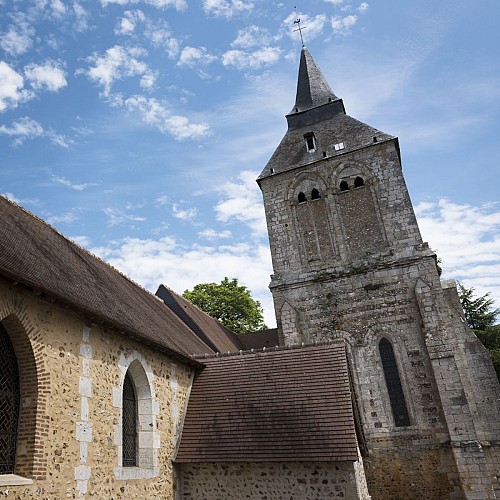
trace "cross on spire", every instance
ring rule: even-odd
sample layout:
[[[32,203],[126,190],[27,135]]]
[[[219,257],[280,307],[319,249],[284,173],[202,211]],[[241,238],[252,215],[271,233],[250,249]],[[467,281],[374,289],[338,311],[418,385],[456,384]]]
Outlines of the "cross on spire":
[[[299,31],[300,36],[303,48],[305,46],[304,43],[302,32],[302,30],[306,28],[307,27],[301,27],[300,24],[301,21],[299,17],[298,18],[297,9],[295,5],[294,7],[296,14],[296,19],[293,23],[298,25],[298,27],[295,31],[294,29],[293,32]]]

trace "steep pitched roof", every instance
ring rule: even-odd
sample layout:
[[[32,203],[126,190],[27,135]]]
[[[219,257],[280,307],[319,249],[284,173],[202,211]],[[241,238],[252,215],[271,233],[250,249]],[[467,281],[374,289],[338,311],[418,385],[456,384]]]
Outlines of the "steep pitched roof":
[[[284,137],[260,175],[258,180],[297,168],[302,166],[345,154],[351,151],[372,145],[375,142],[382,142],[388,140],[398,140],[393,136],[385,133],[353,118],[346,114],[343,101],[334,94],[308,50],[304,47],[302,51],[298,77],[296,102],[291,112],[287,115],[288,129]],[[306,150],[305,135],[314,134],[316,146],[314,150]],[[335,148],[341,142],[344,148]]]
[[[93,319],[103,321],[133,337],[147,342],[158,348],[191,364],[201,364],[191,359],[191,354],[214,353],[211,349],[194,335],[158,298],[139,286],[110,266],[63,236],[40,219],[0,195],[0,274],[50,296],[77,309]]]
[[[236,352],[244,348],[239,340],[239,336],[230,331],[217,321],[207,314],[199,309],[189,301],[180,296],[164,285],[160,285],[156,293],[170,309],[175,314],[206,344],[214,351],[219,352]]]
[[[357,461],[357,444],[344,343],[333,344],[204,358],[205,367],[195,380],[191,393],[176,462],[287,461]]]
[[[299,68],[296,97],[296,101],[291,113],[306,110],[314,107],[319,106],[338,99],[331,89],[328,83],[307,48],[303,47],[301,53]]]

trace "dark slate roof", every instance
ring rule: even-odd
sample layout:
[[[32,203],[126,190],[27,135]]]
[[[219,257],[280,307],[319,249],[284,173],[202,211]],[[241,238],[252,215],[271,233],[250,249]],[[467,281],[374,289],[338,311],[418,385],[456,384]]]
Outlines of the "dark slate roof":
[[[277,328],[259,331],[246,333],[238,335],[238,338],[242,345],[244,350],[268,348],[278,346],[279,344],[278,332]]]
[[[156,293],[172,311],[207,345],[215,352],[236,352],[244,348],[239,340],[239,336],[229,330],[217,321],[184,298],[161,284]]]
[[[202,342],[155,296],[139,286],[110,266],[63,236],[43,221],[14,203],[0,196],[0,274],[45,294],[77,309],[96,321],[102,321],[133,337],[144,341],[186,362],[199,365],[189,357],[195,353],[214,353]]]
[[[357,445],[344,343],[324,345],[204,358],[205,367],[195,380],[191,393],[176,462],[291,461],[357,461]]]
[[[353,118],[346,114],[342,99],[338,98],[331,90],[309,52],[304,48],[301,55],[296,103],[291,112],[287,115],[288,129],[284,137],[260,175],[258,180],[319,161],[344,154],[357,149],[371,145],[375,142],[380,142],[396,138]],[[314,152],[307,151],[304,134],[314,133],[316,141],[316,148]],[[335,144],[343,143],[345,148],[335,152]]]
[[[307,48],[303,47],[301,53],[298,77],[296,100],[294,107],[291,112],[303,111],[332,101],[338,99],[333,92]]]

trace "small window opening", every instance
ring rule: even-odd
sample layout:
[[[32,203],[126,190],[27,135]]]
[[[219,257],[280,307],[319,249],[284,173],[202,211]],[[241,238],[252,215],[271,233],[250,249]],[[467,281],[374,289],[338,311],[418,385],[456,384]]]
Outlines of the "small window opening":
[[[306,202],[306,195],[302,192],[301,191],[298,195],[298,202],[301,203],[302,203]]]
[[[346,181],[342,181],[340,184],[340,189],[341,191],[345,191],[349,190],[349,186],[347,182]]]
[[[342,142],[335,144],[334,147],[335,151],[339,151],[345,149],[345,144]]]
[[[323,158],[326,158],[327,157],[327,153],[328,152],[324,151],[323,151],[322,155],[323,153]]]
[[[315,187],[311,192],[311,198],[312,200],[316,200],[321,198],[321,196],[319,192]]]
[[[316,149],[316,141],[315,137],[313,133],[309,133],[304,135],[304,139],[306,140],[306,147],[308,152],[314,152]]]
[[[125,376],[123,388],[123,405],[122,428],[122,461],[123,467],[135,467],[137,464],[137,404],[136,393],[132,379],[128,371]]]
[[[378,141],[378,140],[376,136],[374,136],[373,139],[373,143],[379,142]]]
[[[360,187],[364,186],[364,181],[360,176],[356,177],[354,183],[354,187]]]

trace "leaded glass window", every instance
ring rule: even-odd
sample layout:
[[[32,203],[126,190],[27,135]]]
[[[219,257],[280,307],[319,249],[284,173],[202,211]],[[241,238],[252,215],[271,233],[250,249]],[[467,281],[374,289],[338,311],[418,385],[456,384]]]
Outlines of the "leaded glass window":
[[[7,332],[0,322],[0,474],[5,474],[14,473],[15,465],[20,396],[19,377],[17,362],[15,352]]]
[[[379,343],[379,349],[385,378],[395,424],[397,427],[410,426],[410,421],[403,390],[392,344],[386,338],[382,338]]]
[[[127,372],[125,376],[123,388],[123,395],[122,440],[122,463],[123,467],[133,467],[137,465],[137,404],[136,393],[133,382],[128,372]]]

